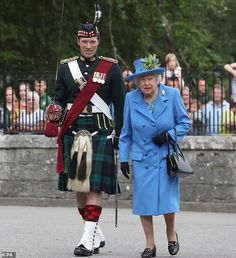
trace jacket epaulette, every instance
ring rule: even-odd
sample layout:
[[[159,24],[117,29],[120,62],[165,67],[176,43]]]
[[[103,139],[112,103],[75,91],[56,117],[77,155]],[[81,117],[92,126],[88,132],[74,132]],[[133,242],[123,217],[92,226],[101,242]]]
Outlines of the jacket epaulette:
[[[100,59],[110,62],[117,64],[119,62],[117,61],[119,60],[115,59],[109,57],[99,56],[99,60]]]
[[[79,58],[78,56],[73,56],[75,57],[68,58],[60,61],[60,64],[63,64],[68,63],[75,60]]]

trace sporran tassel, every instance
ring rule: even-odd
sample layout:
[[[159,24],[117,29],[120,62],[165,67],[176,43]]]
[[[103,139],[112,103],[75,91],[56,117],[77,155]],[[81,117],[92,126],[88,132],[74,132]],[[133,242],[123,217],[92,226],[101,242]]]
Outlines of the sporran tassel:
[[[74,179],[75,179],[77,170],[77,163],[78,155],[78,151],[75,151],[73,154],[72,161],[71,159],[70,169],[69,178]]]
[[[86,158],[87,152],[83,152],[81,159],[81,160],[78,170],[78,180],[84,181],[86,178],[86,170],[87,172],[86,163]]]

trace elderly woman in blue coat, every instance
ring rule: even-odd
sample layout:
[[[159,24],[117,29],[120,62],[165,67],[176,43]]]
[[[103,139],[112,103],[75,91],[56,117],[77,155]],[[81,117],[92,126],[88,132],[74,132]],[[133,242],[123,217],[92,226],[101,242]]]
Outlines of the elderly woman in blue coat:
[[[140,257],[156,257],[156,251],[153,224],[153,216],[164,215],[166,226],[166,231],[168,242],[168,250],[171,255],[177,254],[179,250],[178,236],[175,229],[175,213],[180,211],[180,200],[179,181],[178,177],[170,177],[167,173],[167,167],[166,156],[168,151],[167,147],[165,134],[167,132],[173,141],[176,139],[175,134],[177,134],[177,141],[180,142],[191,128],[190,120],[182,100],[178,89],[172,88],[164,85],[160,83],[164,72],[164,68],[159,67],[159,61],[155,55],[149,55],[149,57],[136,60],[134,63],[135,69],[135,73],[126,79],[133,80],[139,86],[137,90],[131,92],[126,95],[124,114],[124,122],[120,137],[119,145],[120,149],[119,153],[121,165],[121,170],[125,177],[129,178],[129,160],[132,160],[133,168],[134,189],[133,196],[133,213],[140,216],[146,239],[146,246]]]

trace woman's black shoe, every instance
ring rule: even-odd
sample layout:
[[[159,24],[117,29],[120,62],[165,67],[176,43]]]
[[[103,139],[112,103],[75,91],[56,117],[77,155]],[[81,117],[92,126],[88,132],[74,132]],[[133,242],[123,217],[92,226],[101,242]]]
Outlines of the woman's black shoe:
[[[168,250],[170,254],[171,255],[175,255],[177,254],[179,250],[179,247],[178,236],[176,232],[176,240],[178,241],[169,241],[168,244]]]
[[[147,258],[156,257],[156,248],[154,245],[153,249],[149,248],[145,248],[141,255],[142,258]]]

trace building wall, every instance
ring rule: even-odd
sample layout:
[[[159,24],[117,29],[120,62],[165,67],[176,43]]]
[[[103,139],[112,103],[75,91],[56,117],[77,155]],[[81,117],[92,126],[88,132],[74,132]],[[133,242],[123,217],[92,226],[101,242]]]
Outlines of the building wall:
[[[29,205],[42,205],[46,206],[63,205],[75,205],[74,197],[74,193],[63,193],[57,190],[57,175],[55,172],[57,147],[55,139],[46,138],[42,135],[0,135],[0,204]],[[182,144],[182,148],[194,170],[194,175],[187,178],[181,179],[181,201],[182,209],[187,210],[215,211],[230,212],[236,212],[236,136],[187,136]],[[119,180],[122,192],[118,197],[120,206],[125,207],[130,207],[132,200],[132,181],[130,182],[119,173]],[[114,197],[104,195],[104,200],[105,206],[113,206]]]

